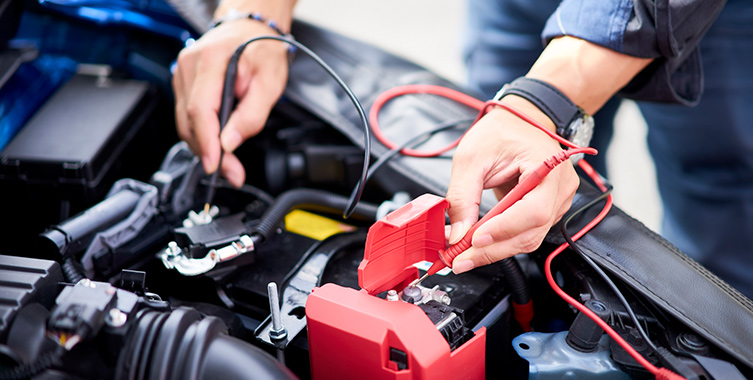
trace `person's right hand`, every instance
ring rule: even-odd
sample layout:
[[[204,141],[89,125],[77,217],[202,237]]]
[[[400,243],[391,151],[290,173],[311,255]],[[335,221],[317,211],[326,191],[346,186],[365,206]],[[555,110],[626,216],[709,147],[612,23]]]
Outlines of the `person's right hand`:
[[[221,172],[233,186],[239,187],[245,182],[245,171],[242,164],[232,152],[243,142],[261,131],[271,109],[283,91],[287,80],[288,66],[288,45],[280,41],[266,40],[255,42],[247,46],[239,61],[235,92],[238,102],[220,136],[218,115],[224,78],[229,60],[239,45],[256,36],[276,34],[267,24],[250,19],[240,19],[225,22],[210,30],[193,44],[180,52],[173,78],[176,107],[176,120],[179,137],[188,143],[194,153],[201,158],[205,172],[212,173],[217,169],[221,148],[225,151]]]

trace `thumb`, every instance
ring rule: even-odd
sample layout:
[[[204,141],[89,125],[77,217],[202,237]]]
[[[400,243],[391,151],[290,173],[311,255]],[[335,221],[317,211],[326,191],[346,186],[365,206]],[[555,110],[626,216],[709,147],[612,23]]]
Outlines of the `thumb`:
[[[446,198],[449,203],[448,213],[451,224],[451,229],[449,243],[454,244],[461,240],[462,238],[475,223],[478,219],[479,210],[479,206],[483,189],[483,182],[482,174],[478,169],[474,170],[473,165],[463,164],[459,164],[453,161],[453,165],[451,177]]]

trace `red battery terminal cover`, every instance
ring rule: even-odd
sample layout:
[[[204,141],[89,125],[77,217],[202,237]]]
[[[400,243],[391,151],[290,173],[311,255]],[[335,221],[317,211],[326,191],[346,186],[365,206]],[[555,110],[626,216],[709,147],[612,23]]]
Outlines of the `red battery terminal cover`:
[[[449,204],[446,199],[430,194],[424,194],[378,221],[369,229],[364,254],[364,258],[358,268],[359,286],[370,294],[375,295],[391,289],[402,290],[418,277],[418,269],[414,266],[417,262],[424,261],[436,262],[439,258],[439,251],[445,249],[445,211]]]
[[[424,260],[434,262],[439,260],[438,253],[445,248],[444,221],[448,202],[443,198],[428,194],[421,196],[378,221],[369,230],[363,260],[358,268],[360,291],[331,284],[314,289],[307,299],[306,311],[312,379],[433,379],[442,378],[483,379],[485,375],[485,328],[480,328],[470,340],[453,350],[432,322],[418,306],[400,301],[390,301],[375,296],[387,290],[402,290],[418,277],[418,270],[413,264]]]

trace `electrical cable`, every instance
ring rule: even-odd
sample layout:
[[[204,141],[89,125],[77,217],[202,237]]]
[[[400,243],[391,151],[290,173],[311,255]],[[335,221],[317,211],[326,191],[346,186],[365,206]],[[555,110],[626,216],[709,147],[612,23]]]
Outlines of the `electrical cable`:
[[[302,51],[312,59],[330,75],[346,93],[358,112],[364,132],[364,160],[361,175],[349,199],[348,204],[343,213],[343,217],[347,219],[353,212],[363,192],[370,162],[371,146],[371,131],[366,114],[360,102],[352,91],[331,67],[324,62],[317,54],[304,45],[290,37],[273,36],[261,36],[250,39],[239,46],[229,60],[224,81],[219,116],[221,133],[229,118],[235,98],[234,92],[239,59],[246,47],[251,43],[262,40],[277,40],[291,45]],[[214,195],[214,185],[221,167],[224,151],[221,149],[220,159],[218,169],[211,175],[205,210],[211,202]]]
[[[213,187],[234,190],[239,191],[246,194],[254,196],[261,201],[268,205],[274,204],[274,197],[265,191],[259,188],[246,183],[242,184],[240,188],[237,188],[229,184],[227,180],[222,179],[218,179],[218,183],[215,183]],[[210,182],[206,180],[202,180],[201,183],[206,186],[211,186]]]
[[[479,111],[478,115],[472,125],[479,121],[488,111],[492,107],[500,107],[541,130],[561,144],[570,148],[581,148],[556,134],[525,114],[513,107],[503,102],[492,100],[484,102],[458,91],[446,87],[434,85],[422,85],[415,84],[395,87],[380,94],[376,99],[370,110],[369,118],[374,135],[382,144],[391,149],[400,147],[387,138],[382,131],[378,119],[379,112],[388,101],[399,96],[413,94],[428,94],[437,95],[455,101]],[[412,149],[400,149],[401,154],[414,157],[435,157],[457,146],[463,137],[463,135],[449,145],[433,151],[420,151]]]
[[[666,368],[659,368],[655,366],[642,356],[614,330],[611,326],[592,311],[562,290],[557,284],[553,277],[551,266],[552,261],[570,245],[566,241],[552,252],[547,258],[545,262],[545,275],[549,284],[557,295],[579,311],[587,316],[595,322],[599,326],[636,361],[658,379],[681,379],[683,378]],[[611,209],[613,203],[611,193],[606,196],[606,202],[600,213],[584,227],[571,237],[572,242],[579,239],[603,220]],[[591,179],[602,189],[603,184],[598,176],[592,176]],[[582,168],[587,165],[581,160],[579,164]]]
[[[469,123],[474,120],[469,118],[460,120],[444,122],[437,125],[434,129],[424,132],[393,148],[382,156],[372,164],[367,175],[367,180],[371,178],[376,171],[394,156],[407,148],[414,148],[424,143],[435,134],[454,128],[463,123]]]
[[[620,302],[626,310],[630,318],[636,327],[640,335],[650,348],[656,353],[657,347],[651,340],[639,321],[632,308],[620,290],[607,274],[589,257],[585,253],[571,238],[567,230],[568,225],[573,219],[593,206],[607,198],[612,191],[612,187],[610,185],[600,196],[592,200],[572,213],[565,219],[561,225],[561,231],[563,236],[573,250],[603,279],[618,298]]]
[[[378,115],[380,111],[387,102],[392,99],[399,96],[411,94],[432,94],[447,98],[458,102],[474,109],[479,110],[484,106],[484,102],[460,92],[446,87],[433,85],[412,84],[410,85],[398,86],[385,91],[376,98],[370,110],[369,117],[374,135],[382,144],[391,149],[398,148],[398,145],[390,141],[382,132],[378,122]],[[437,150],[426,152],[406,148],[400,149],[401,154],[414,157],[432,157],[437,156],[457,146],[462,136],[450,144],[443,148]]]
[[[499,106],[546,133],[561,144],[571,149],[566,152],[575,153],[573,151],[581,148],[544,127],[535,120],[507,104],[496,101],[488,101],[479,108],[480,101],[466,99],[467,95],[448,89],[444,89],[438,86],[401,86],[379,96],[371,110],[370,115],[375,135],[380,142],[393,149],[398,148],[381,133],[377,118],[380,109],[388,100],[400,95],[412,93],[429,93],[442,96],[459,101],[464,104],[481,110],[473,124],[474,124],[484,116],[490,107]],[[682,377],[665,368],[657,368],[643,357],[605,322],[586,307],[568,295],[558,287],[551,274],[551,261],[570,244],[565,243],[549,255],[545,264],[545,273],[550,284],[556,293],[574,307],[592,319],[598,324],[624,349],[639,363],[657,378],[665,379]],[[599,215],[571,238],[573,242],[577,240],[594,227],[604,218],[611,208],[612,200],[611,194],[606,194],[606,203]],[[435,156],[455,147],[463,137],[444,148],[430,152],[425,152],[403,149],[399,152],[410,156],[423,157],[430,157]],[[596,172],[581,159],[579,165],[604,193],[606,191],[606,187]],[[485,217],[493,213],[489,211]],[[494,206],[499,206],[503,201]],[[522,192],[527,193],[524,188]]]

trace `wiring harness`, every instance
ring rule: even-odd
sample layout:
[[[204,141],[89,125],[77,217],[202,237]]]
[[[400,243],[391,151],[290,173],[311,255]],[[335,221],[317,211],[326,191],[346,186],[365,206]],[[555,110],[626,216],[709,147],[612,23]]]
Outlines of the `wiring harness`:
[[[378,122],[379,111],[388,101],[398,96],[410,94],[432,94],[444,97],[478,110],[478,115],[472,125],[479,121],[492,107],[501,107],[544,132],[567,148],[544,162],[527,178],[515,187],[477,223],[459,242],[440,254],[444,265],[450,264],[455,257],[471,246],[471,239],[476,228],[492,217],[499,214],[538,185],[549,172],[573,155],[582,153],[594,155],[598,152],[592,148],[578,146],[554,133],[533,119],[513,107],[498,101],[483,102],[467,95],[445,87],[430,85],[408,85],[393,88],[381,94],[375,101],[370,113],[370,121],[376,138],[384,145],[405,155],[415,157],[435,157],[457,146],[462,136],[447,146],[433,151],[420,151],[412,149],[406,149],[390,141],[382,132]],[[603,195],[573,213],[562,225],[563,233],[567,241],[549,254],[545,262],[545,273],[548,283],[557,295],[596,323],[634,359],[657,379],[685,379],[667,368],[656,367],[639,353],[605,321],[592,311],[569,295],[559,287],[553,277],[551,265],[553,260],[570,246],[605,280],[624,306],[642,337],[653,351],[661,355],[662,350],[653,344],[643,329],[629,304],[616,286],[602,269],[575,246],[575,242],[600,223],[610,211],[613,204],[610,185],[584,160],[579,160],[578,165],[597,186]],[[575,216],[605,199],[605,204],[599,214],[578,232],[571,236],[566,232],[567,224]],[[438,271],[443,265],[434,265],[429,271]]]

